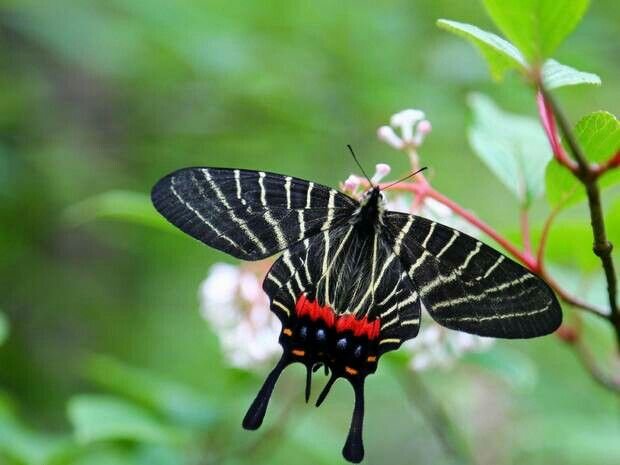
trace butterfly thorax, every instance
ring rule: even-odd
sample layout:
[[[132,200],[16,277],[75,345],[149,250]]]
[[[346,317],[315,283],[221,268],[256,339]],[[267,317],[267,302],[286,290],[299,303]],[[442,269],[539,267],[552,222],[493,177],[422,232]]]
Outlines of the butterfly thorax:
[[[385,210],[385,201],[382,191],[377,187],[373,187],[364,193],[360,201],[360,206],[356,213],[352,218],[357,224],[358,228],[372,233],[378,225],[383,224],[383,214]]]

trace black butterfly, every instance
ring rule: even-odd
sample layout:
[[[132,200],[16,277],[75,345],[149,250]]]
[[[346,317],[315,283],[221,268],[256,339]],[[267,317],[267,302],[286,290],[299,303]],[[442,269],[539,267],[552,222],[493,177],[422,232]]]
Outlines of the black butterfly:
[[[553,332],[561,324],[561,309],[554,294],[543,281],[520,265],[468,235],[425,218],[386,210],[384,196],[378,187],[371,187],[359,201],[328,187],[289,176],[259,171],[215,168],[185,168],[164,177],[152,189],[152,201],[158,211],[181,230],[210,246],[243,260],[258,260],[282,252],[264,280],[263,287],[271,302],[271,309],[283,323],[279,341],[283,348],[282,357],[266,380],[243,420],[245,429],[257,429],[262,423],[271,394],[282,370],[295,361],[307,366],[306,401],[309,397],[311,373],[322,366],[332,374],[316,403],[321,404],[336,379],[342,377],[350,381],[355,392],[355,404],[349,433],[343,451],[344,458],[352,462],[360,462],[364,454],[362,439],[364,382],[367,375],[375,372],[380,356],[418,334],[422,302],[435,321],[446,327],[478,335],[505,338],[531,338]]]

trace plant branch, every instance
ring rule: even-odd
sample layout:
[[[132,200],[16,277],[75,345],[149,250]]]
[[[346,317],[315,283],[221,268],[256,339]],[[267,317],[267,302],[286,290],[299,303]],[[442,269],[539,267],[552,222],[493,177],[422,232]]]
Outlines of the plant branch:
[[[594,253],[600,258],[606,278],[610,311],[608,318],[615,330],[617,342],[620,349],[620,312],[617,302],[617,278],[611,254],[613,246],[607,238],[599,186],[597,182],[598,173],[596,167],[590,164],[578,143],[566,117],[550,93],[541,87],[540,92],[545,102],[545,106],[550,109],[555,117],[570,150],[578,165],[578,169],[574,171],[575,175],[585,187],[588,200],[594,242],[593,247]],[[557,138],[557,134],[551,137]]]

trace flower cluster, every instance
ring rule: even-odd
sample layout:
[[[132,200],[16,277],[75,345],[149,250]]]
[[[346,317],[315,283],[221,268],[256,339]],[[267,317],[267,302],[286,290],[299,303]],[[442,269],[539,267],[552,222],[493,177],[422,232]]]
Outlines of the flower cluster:
[[[208,277],[200,285],[199,294],[201,313],[218,337],[224,354],[232,365],[239,368],[252,368],[271,361],[280,353],[278,338],[280,330],[280,323],[275,315],[269,310],[269,300],[261,287],[261,280],[266,271],[261,267],[251,266],[235,266],[223,263],[217,263],[211,267]]]
[[[242,368],[253,368],[276,357],[280,351],[278,340],[280,324],[269,308],[269,300],[261,288],[261,280],[268,270],[264,267],[246,264],[239,267],[218,263],[211,268],[209,275],[200,288],[201,312],[219,338],[224,353],[232,365]],[[410,369],[417,370],[448,366],[466,352],[484,350],[493,343],[493,339],[480,337],[443,328],[433,321],[423,307],[422,325],[417,337],[405,343],[403,347],[411,357]],[[378,137],[392,147],[407,154],[414,170],[418,169],[418,150],[431,130],[431,125],[421,110],[407,109],[392,116],[389,126],[382,126],[378,131]],[[445,205],[426,195],[418,194],[411,197],[411,193],[395,188],[386,192],[388,199],[388,209],[402,212],[419,214],[475,236],[477,231]],[[358,196],[367,185],[367,180],[352,173],[340,186],[349,195]],[[379,184],[391,171],[390,165],[379,162],[371,179],[372,184]],[[411,181],[423,185],[429,182],[422,175],[418,175]]]

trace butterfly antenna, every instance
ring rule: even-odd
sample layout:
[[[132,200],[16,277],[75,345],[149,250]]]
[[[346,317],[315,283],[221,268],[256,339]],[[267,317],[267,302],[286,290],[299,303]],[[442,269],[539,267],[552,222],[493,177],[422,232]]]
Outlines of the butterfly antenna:
[[[383,190],[389,189],[391,187],[410,178],[423,171],[427,169],[427,167],[422,167],[416,171],[411,173],[405,177],[397,181],[390,184],[382,189]]]
[[[351,145],[347,143],[347,148],[348,148],[354,160],[360,169],[365,178],[367,179],[370,185],[374,187],[374,186],[371,180],[364,170],[357,157]]]

